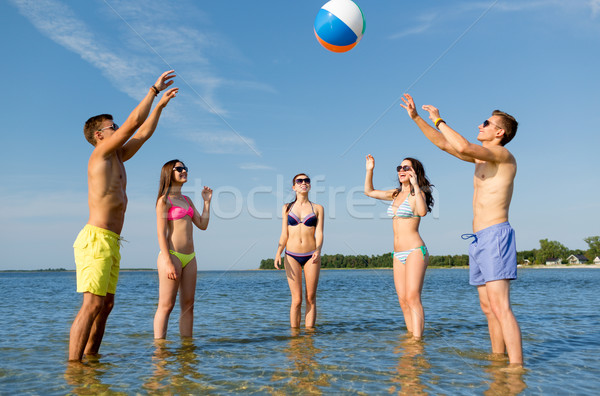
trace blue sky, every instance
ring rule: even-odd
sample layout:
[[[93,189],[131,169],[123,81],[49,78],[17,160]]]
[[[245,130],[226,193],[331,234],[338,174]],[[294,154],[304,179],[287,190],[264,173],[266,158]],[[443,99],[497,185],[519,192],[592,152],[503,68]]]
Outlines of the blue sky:
[[[158,251],[154,206],[161,164],[178,157],[191,169],[186,192],[201,206],[200,186],[207,185],[216,190],[209,230],[194,232],[199,269],[257,269],[260,259],[274,256],[279,235],[281,204],[291,197],[291,176],[304,171],[313,178],[313,200],[326,206],[324,254],[381,254],[392,250],[391,222],[384,217],[385,205],[362,196],[365,154],[376,158],[375,188],[383,189],[395,187],[395,168],[406,155],[421,159],[436,190],[437,208],[421,222],[421,233],[432,254],[463,254],[468,247],[459,234],[471,231],[473,167],[443,153],[427,141],[398,104],[402,92],[412,93],[418,105],[435,104],[449,124],[474,142],[478,124],[498,108],[514,115],[520,123],[517,137],[507,146],[516,156],[519,167],[510,215],[520,250],[537,248],[542,237],[557,240],[571,248],[588,248],[582,238],[600,234],[599,128],[600,0],[540,1],[359,1],[368,23],[363,39],[350,53],[334,54],[319,46],[312,31],[313,20],[324,1],[213,1],[209,2],[11,0],[0,3],[2,95],[0,218],[1,269],[73,268],[72,243],[88,217],[86,167],[92,148],[82,135],[83,122],[92,115],[111,112],[118,124],[123,121],[163,70],[176,69],[179,94],[168,106],[152,139],[127,164],[129,205],[123,231],[122,268],[154,268]]]

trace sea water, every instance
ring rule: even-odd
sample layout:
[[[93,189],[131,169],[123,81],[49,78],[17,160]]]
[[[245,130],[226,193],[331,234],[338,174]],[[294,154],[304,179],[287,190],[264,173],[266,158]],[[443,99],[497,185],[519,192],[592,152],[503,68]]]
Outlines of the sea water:
[[[600,388],[600,269],[519,269],[519,278],[510,286],[513,309],[521,327],[526,370],[518,373],[505,372],[507,361],[491,355],[486,321],[479,308],[476,289],[468,285],[467,269],[428,269],[422,296],[426,317],[424,339],[418,343],[407,337],[390,270],[322,270],[319,284],[317,328],[313,331],[289,329],[290,295],[284,271],[258,271],[198,272],[193,339],[181,339],[178,334],[178,307],[172,313],[166,342],[154,343],[152,325],[157,302],[158,283],[155,271],[122,271],[114,309],[109,318],[99,358],[80,364],[67,364],[69,329],[83,297],[75,291],[75,273],[67,272],[0,273],[0,394],[244,394],[493,394],[596,394]]]

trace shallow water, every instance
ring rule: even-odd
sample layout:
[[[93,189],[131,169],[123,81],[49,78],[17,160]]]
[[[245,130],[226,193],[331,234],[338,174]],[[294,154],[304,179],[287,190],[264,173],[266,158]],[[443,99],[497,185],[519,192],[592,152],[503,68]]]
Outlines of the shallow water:
[[[157,297],[157,281],[155,272],[121,272],[115,307],[110,316],[99,359],[80,365],[67,365],[68,334],[71,323],[81,303],[81,295],[75,293],[75,273],[0,273],[0,394],[219,394],[244,393],[284,395],[313,393],[386,394],[593,394],[600,388],[600,314],[598,308],[600,269],[521,269],[511,291],[514,310],[522,329],[526,371],[522,373],[505,373],[506,360],[491,356],[486,322],[479,309],[475,288],[468,285],[468,271],[461,269],[430,269],[427,273],[423,294],[426,317],[425,338],[420,344],[405,337],[405,329],[393,285],[391,270],[323,270],[319,283],[317,328],[313,333],[302,330],[294,332],[288,327],[289,293],[284,271],[199,272],[193,340],[179,339],[177,326],[178,308],[172,313],[167,341],[156,345],[152,336],[152,323]]]

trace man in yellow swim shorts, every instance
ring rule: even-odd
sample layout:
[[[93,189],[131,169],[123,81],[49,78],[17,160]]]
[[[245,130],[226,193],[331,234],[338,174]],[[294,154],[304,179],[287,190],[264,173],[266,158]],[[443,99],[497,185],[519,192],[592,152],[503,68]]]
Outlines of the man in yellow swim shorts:
[[[83,293],[89,292],[99,296],[106,296],[107,292],[115,295],[120,266],[120,236],[114,232],[87,224],[80,232],[73,246],[77,272],[77,292]]]
[[[173,69],[161,75],[142,100],[129,116],[121,127],[114,123],[111,115],[103,114],[90,118],[84,126],[84,136],[94,147],[88,163],[88,192],[89,218],[87,224],[79,234],[73,246],[77,271],[77,291],[83,293],[82,305],[71,326],[69,348],[69,361],[81,361],[83,354],[97,356],[103,336],[107,319],[113,307],[120,264],[120,233],[123,227],[125,211],[127,206],[125,161],[129,160],[153,134],[163,109],[178,92],[178,88],[172,88],[166,91],[150,114],[154,98],[173,83]]]

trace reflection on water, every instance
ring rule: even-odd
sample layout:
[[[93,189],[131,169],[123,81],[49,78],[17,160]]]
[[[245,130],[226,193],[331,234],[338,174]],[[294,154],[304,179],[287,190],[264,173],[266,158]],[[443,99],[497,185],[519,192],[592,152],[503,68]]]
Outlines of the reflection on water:
[[[506,395],[517,395],[526,389],[527,386],[523,378],[526,370],[520,367],[515,369],[506,368],[506,359],[503,355],[500,359],[497,355],[491,355],[490,360],[490,364],[483,369],[490,376],[489,389],[483,392],[485,396]]]
[[[143,388],[151,394],[183,394],[187,393],[196,394],[209,391],[213,388],[209,386],[203,380],[205,376],[197,371],[202,366],[198,355],[196,352],[197,347],[192,338],[182,338],[178,347],[172,347],[173,342],[165,340],[155,340],[155,351],[152,357],[152,362],[153,370],[152,374],[143,385]]]
[[[70,392],[76,395],[91,395],[104,394],[125,395],[126,393],[114,391],[108,383],[103,382],[103,378],[107,372],[113,369],[112,365],[103,363],[97,360],[88,359],[85,363],[79,362],[68,362],[64,375],[65,382],[71,387]]]
[[[275,395],[300,394],[322,394],[330,384],[329,379],[330,375],[324,373],[321,366],[318,362],[317,355],[323,351],[314,346],[314,337],[317,330],[311,329],[291,329],[291,336],[288,344],[284,351],[288,361],[287,367],[282,371],[276,371],[272,377],[272,382],[283,382],[284,385],[276,388],[270,389],[270,393]]]
[[[74,289],[75,275],[71,273],[0,274],[0,335],[0,394],[51,394],[55,395],[130,394],[379,394],[515,395],[535,392],[541,394],[596,394],[600,386],[600,312],[597,308],[600,270],[522,270],[511,292],[515,311],[522,329],[526,371],[507,371],[507,357],[490,355],[489,334],[474,291],[468,284],[468,270],[428,270],[423,295],[428,317],[424,341],[416,342],[405,334],[393,288],[392,271],[324,270],[319,284],[320,307],[319,328],[311,333],[304,329],[291,331],[288,326],[289,296],[284,273],[273,271],[199,273],[198,288],[206,292],[197,302],[200,319],[194,322],[194,339],[180,339],[174,327],[172,337],[161,343],[153,343],[152,318],[156,310],[157,280],[154,272],[123,272],[117,304],[109,320],[102,348],[103,357],[66,365],[69,329],[81,301]]]
[[[391,382],[398,384],[390,387],[389,393],[396,393],[400,395],[425,395],[427,387],[422,381],[421,376],[431,367],[425,355],[424,348],[424,340],[416,340],[409,334],[404,334],[400,336],[398,345],[393,349],[398,358],[395,375],[391,377]]]

